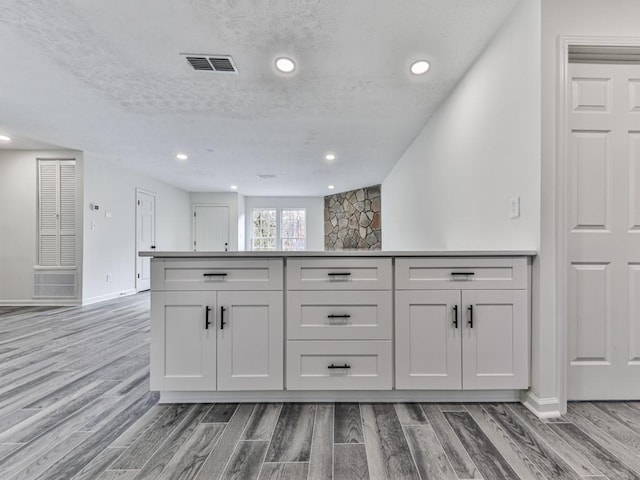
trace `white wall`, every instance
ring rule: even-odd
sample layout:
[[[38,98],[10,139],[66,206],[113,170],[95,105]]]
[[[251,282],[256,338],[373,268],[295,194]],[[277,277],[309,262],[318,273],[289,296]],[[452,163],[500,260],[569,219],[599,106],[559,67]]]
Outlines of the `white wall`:
[[[244,195],[238,194],[238,214],[237,218],[238,238],[238,250],[243,252],[246,248],[246,200]]]
[[[246,211],[246,250],[251,250],[251,210],[255,208],[306,208],[307,232],[307,240],[306,249],[309,251],[324,251],[324,197],[250,197],[245,197]]]
[[[85,153],[84,232],[84,274],[83,303],[89,303],[115,297],[122,293],[135,293],[136,253],[136,187],[156,194],[155,210],[156,248],[160,251],[189,249],[191,242],[191,205],[189,193],[125,168],[117,164]],[[100,211],[89,211],[89,203],[99,204]],[[107,273],[112,275],[112,282],[106,282]],[[111,218],[106,218],[107,211],[111,213]],[[96,229],[90,229],[92,221]]]
[[[78,199],[78,207],[82,196],[82,153],[77,151],[25,151],[4,150],[0,152],[0,303],[12,304],[48,303],[33,299],[33,268],[37,263],[37,159],[76,159],[76,171]],[[82,271],[82,236],[78,234],[78,273]]]
[[[557,248],[556,209],[557,127],[557,111],[558,87],[560,75],[558,68],[558,37],[566,35],[581,36],[628,37],[640,38],[640,29],[637,22],[640,17],[640,1],[632,0],[542,0],[542,106],[541,233],[540,251],[534,265],[533,340],[534,363],[533,390],[542,399],[559,398],[564,407],[565,386],[564,371],[567,360],[564,356],[564,340],[563,335],[565,319],[558,316],[558,299],[556,293],[559,287],[556,276]]]
[[[539,241],[540,203],[540,0],[523,0],[451,94],[440,107],[382,184],[383,246],[385,250],[455,249],[537,249]],[[521,216],[517,219],[509,219],[509,199],[517,196],[521,198]]]

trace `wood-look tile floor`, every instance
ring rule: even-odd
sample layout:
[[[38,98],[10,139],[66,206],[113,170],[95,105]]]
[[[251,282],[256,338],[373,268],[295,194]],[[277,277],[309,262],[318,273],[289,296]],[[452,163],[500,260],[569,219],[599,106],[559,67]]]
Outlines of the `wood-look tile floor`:
[[[201,404],[157,405],[157,394],[148,392],[149,357],[149,295],[143,294],[86,307],[58,308],[0,307],[0,479],[89,479],[93,480],[280,479],[489,479],[640,479],[640,402],[598,402],[570,404],[568,415],[553,422],[541,422],[520,404],[300,404]]]

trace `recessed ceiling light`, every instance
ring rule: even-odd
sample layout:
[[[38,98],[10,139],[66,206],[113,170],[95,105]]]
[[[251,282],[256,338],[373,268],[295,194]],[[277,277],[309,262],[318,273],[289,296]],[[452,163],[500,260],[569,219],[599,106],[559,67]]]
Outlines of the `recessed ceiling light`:
[[[280,57],[275,60],[275,65],[278,70],[284,73],[292,73],[295,69],[295,64],[293,60],[289,58],[285,57]]]
[[[7,142],[11,141],[11,138],[5,135],[0,135],[0,141]]]
[[[333,190],[335,188],[334,185],[328,185],[328,189]]]
[[[332,161],[336,159],[336,155],[332,153],[329,153],[325,155],[325,159],[328,161]]]
[[[232,185],[229,187],[233,190],[237,190],[238,188],[238,186],[236,185]]]
[[[186,154],[182,153],[178,153],[176,156],[177,159],[180,160],[187,160],[188,158],[188,156]]]
[[[430,66],[429,62],[425,60],[418,60],[412,64],[410,68],[411,72],[415,75],[420,75],[424,74],[429,70]]]

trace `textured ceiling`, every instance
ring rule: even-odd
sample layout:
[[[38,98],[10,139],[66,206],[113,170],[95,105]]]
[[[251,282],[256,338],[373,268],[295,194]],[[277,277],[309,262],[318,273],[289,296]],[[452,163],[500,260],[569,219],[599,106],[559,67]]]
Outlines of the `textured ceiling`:
[[[320,1],[250,0],[110,0],[106,2],[79,0],[0,0],[0,63],[0,131],[86,152],[87,157],[111,159],[189,191],[226,191],[235,183],[245,195],[326,195],[328,183],[338,191],[380,183],[514,7],[518,0],[324,0]],[[239,75],[193,71],[180,53],[230,54],[235,59]],[[279,54],[294,57],[299,67],[293,75],[278,74],[272,64]],[[424,77],[409,75],[408,66],[417,58],[429,58],[433,69]],[[182,163],[175,160],[176,152],[186,152],[190,159]],[[337,159],[329,164],[323,157],[328,150],[336,153]],[[274,180],[257,180],[257,174],[275,174]]]

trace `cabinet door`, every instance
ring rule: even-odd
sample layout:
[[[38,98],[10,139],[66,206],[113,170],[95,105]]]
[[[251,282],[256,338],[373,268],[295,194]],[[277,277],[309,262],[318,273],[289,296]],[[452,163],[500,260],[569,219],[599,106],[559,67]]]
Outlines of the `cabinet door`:
[[[281,390],[283,386],[283,291],[251,292],[230,292],[218,292],[218,309],[217,313],[218,323],[218,390]]]
[[[440,290],[424,291],[396,291],[396,389],[462,389],[461,372],[461,329],[460,290]],[[458,317],[457,328],[455,323],[456,317],[456,308]]]
[[[216,390],[216,331],[214,319],[216,308],[216,292],[151,292],[151,330],[152,334],[151,345],[151,390],[191,391]],[[211,308],[208,314],[210,325],[206,325],[207,307]]]
[[[527,294],[525,290],[479,290],[462,292],[462,305],[464,310],[463,349],[463,389],[527,389],[529,380],[529,328],[527,302]]]

